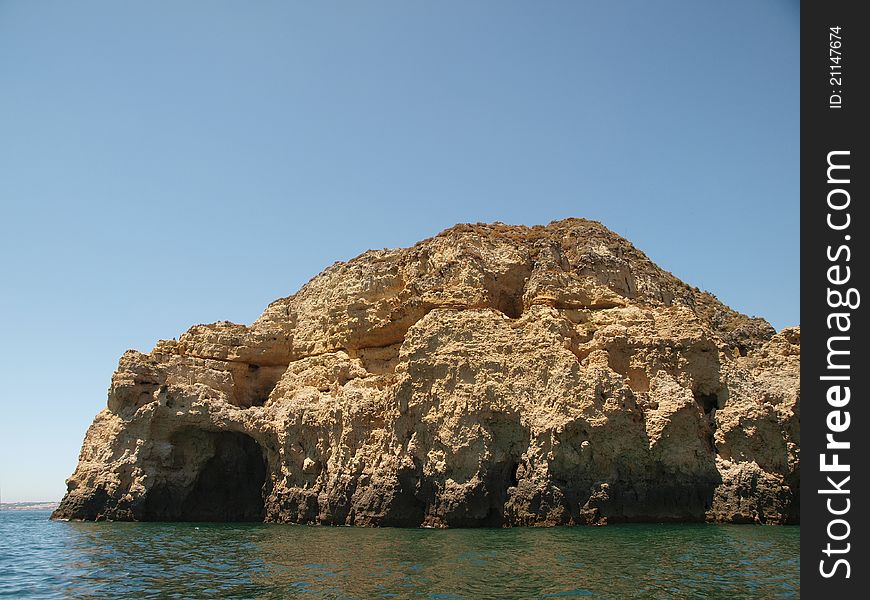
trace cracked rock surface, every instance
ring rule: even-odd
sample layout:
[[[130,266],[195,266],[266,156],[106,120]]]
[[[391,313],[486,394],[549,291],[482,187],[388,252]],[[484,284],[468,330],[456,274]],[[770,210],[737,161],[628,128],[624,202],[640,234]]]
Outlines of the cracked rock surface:
[[[458,225],[410,248],[372,251],[324,270],[294,295],[273,302],[250,327],[226,322],[194,326],[177,341],[160,341],[150,353],[125,352],[112,378],[107,405],[89,428],[67,493],[53,517],[94,520],[240,520],[380,526],[446,527],[587,524],[627,521],[797,522],[799,509],[800,331],[796,326],[777,333],[765,320],[746,317],[661,269],[627,241],[595,222],[570,218],[544,226]]]

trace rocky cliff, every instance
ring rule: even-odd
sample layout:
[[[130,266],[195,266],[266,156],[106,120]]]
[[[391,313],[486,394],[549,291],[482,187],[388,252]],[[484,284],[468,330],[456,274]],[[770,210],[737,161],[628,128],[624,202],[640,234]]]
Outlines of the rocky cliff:
[[[126,351],[113,377],[106,407],[86,433],[77,468],[54,518],[137,520],[262,520],[280,522],[397,526],[496,526],[585,524],[627,521],[797,522],[799,495],[799,328],[788,328],[777,334],[767,322],[739,314],[656,266],[629,242],[595,222],[571,218],[545,226],[459,225],[410,248],[370,251],[350,261],[332,265],[292,296],[273,302],[251,327],[225,322],[193,327],[176,341],[162,341],[148,354]]]

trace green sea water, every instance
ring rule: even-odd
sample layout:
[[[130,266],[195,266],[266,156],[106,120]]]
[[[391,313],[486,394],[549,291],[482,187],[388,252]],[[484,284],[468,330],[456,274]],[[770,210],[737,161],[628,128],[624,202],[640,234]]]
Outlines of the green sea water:
[[[799,598],[799,527],[646,524],[544,529],[476,529],[454,530],[340,528],[258,524],[92,523],[50,522],[46,511],[0,512],[0,597],[144,598],[472,598]]]

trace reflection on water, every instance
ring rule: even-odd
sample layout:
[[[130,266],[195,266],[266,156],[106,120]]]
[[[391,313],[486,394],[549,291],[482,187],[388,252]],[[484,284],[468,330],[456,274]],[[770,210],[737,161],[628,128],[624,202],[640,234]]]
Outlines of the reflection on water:
[[[799,527],[687,525],[626,525],[592,528],[452,530],[335,528],[255,524],[85,523],[50,522],[46,512],[0,513],[0,595],[79,597],[122,597],[369,598],[666,598],[679,597],[730,598],[799,597]]]

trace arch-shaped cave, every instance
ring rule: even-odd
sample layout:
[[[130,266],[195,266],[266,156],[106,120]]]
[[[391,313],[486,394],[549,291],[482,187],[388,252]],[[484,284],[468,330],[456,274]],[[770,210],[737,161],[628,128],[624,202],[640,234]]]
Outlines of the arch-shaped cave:
[[[182,506],[182,520],[193,521],[262,521],[264,508],[263,491],[266,475],[265,463],[261,447],[254,439],[242,433],[230,432],[213,433],[215,453],[203,466]]]
[[[191,521],[223,522],[262,521],[264,516],[264,501],[266,478],[266,464],[262,448],[257,441],[244,433],[224,431],[220,432],[186,429],[173,435],[172,471],[163,482],[149,491],[143,516],[144,520]]]

